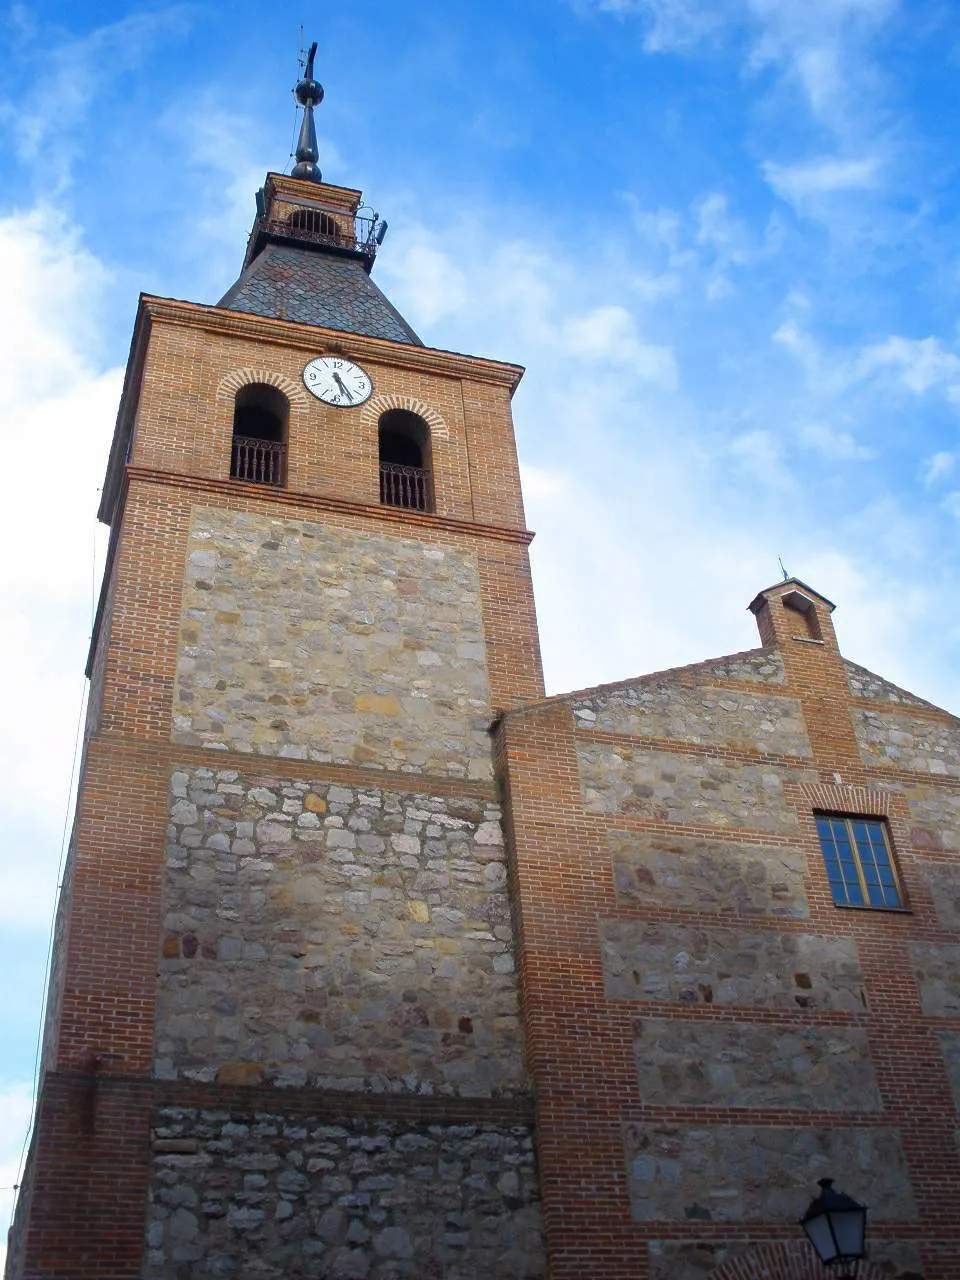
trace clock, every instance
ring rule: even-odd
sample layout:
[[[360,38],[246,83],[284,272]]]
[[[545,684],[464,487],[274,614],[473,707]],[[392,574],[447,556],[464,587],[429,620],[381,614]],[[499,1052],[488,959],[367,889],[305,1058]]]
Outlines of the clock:
[[[369,375],[356,364],[343,357],[330,355],[317,357],[308,363],[303,372],[303,381],[308,390],[323,403],[341,407],[354,407],[363,403],[372,395],[373,386]]]

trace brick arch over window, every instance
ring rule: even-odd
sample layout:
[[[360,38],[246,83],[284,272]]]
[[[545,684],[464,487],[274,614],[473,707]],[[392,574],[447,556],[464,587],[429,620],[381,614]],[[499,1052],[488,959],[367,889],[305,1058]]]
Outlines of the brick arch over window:
[[[448,440],[450,435],[448,426],[435,408],[413,397],[401,395],[383,395],[372,397],[361,409],[361,420],[364,426],[369,426],[372,431],[376,431],[382,415],[391,410],[404,410],[419,416],[428,424],[432,440]]]
[[[839,813],[850,813],[866,817],[889,817],[892,810],[891,797],[889,793],[871,790],[863,786],[837,785],[822,783],[801,783],[800,792],[809,801],[812,808]]]
[[[276,388],[285,395],[290,404],[302,408],[308,407],[311,401],[305,389],[302,385],[274,372],[260,369],[242,368],[233,371],[222,379],[217,388],[217,399],[226,399],[233,402],[237,394],[243,387],[253,384],[265,384]]]
[[[709,1272],[707,1280],[824,1280],[824,1272],[811,1246],[804,1240],[772,1243],[748,1249]],[[860,1264],[856,1280],[889,1280],[889,1274],[867,1262]]]

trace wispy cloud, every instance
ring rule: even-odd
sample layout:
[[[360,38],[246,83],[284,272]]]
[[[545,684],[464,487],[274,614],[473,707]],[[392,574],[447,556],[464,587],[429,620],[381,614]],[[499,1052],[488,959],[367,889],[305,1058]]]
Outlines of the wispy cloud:
[[[193,4],[173,4],[147,12],[136,13],[73,38],[51,39],[21,7],[17,27],[20,39],[22,64],[33,69],[33,80],[19,95],[0,98],[0,118],[14,139],[20,160],[30,165],[42,164],[43,176],[49,190],[60,190],[68,181],[77,152],[79,136],[93,103],[118,79],[140,68],[159,42],[185,36],[199,10]]]
[[[799,432],[799,441],[801,445],[828,459],[839,461],[867,461],[876,458],[877,450],[858,442],[850,432],[837,429],[823,422],[803,424]]]
[[[809,208],[812,200],[839,192],[874,190],[880,183],[880,163],[875,157],[853,158],[822,157],[791,165],[766,162],[763,167],[767,180],[778,195],[802,212]]]

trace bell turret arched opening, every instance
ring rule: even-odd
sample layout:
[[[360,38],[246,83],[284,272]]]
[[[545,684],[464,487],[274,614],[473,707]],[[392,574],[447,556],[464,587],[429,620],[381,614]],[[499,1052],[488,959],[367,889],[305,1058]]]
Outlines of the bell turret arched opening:
[[[253,383],[241,388],[235,398],[230,475],[234,479],[278,486],[284,484],[289,401],[277,388],[264,383]]]
[[[433,508],[430,460],[430,436],[428,424],[418,415],[406,409],[392,409],[384,413],[379,420],[378,429],[380,476],[380,499],[382,504],[430,512]]]

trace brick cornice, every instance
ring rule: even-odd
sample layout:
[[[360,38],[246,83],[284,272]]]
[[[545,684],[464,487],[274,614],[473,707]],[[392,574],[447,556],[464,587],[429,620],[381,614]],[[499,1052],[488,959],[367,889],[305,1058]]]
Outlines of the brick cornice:
[[[268,498],[271,504],[317,511],[328,511],[354,515],[400,526],[455,533],[528,546],[535,536],[532,531],[485,524],[377,504],[365,504],[337,498],[265,486],[252,486],[247,483],[158,470],[131,465],[126,470],[127,483],[138,482],[230,497],[239,502],[252,499],[261,502]]]
[[[352,355],[385,364],[506,387],[512,396],[524,372],[521,366],[493,360],[310,325],[301,324],[225,309],[141,294],[141,313],[152,321],[203,329],[207,332],[315,351],[331,343],[340,348],[348,347]]]
[[[144,763],[161,768],[188,765],[220,770],[234,770],[245,775],[267,774],[287,779],[323,781],[367,788],[377,787],[389,790],[420,794],[450,796],[468,796],[487,801],[497,801],[497,789],[494,783],[436,775],[381,770],[244,752],[223,751],[184,745],[160,738],[136,738],[100,730],[89,739],[88,758],[91,762],[103,754],[142,759]]]
[[[347,1118],[393,1120],[408,1124],[460,1124],[464,1123],[533,1124],[534,1104],[531,1095],[519,1094],[511,1097],[426,1095],[407,1093],[374,1093],[306,1087],[295,1088],[223,1086],[111,1073],[106,1062],[102,1074],[70,1071],[48,1072],[44,1079],[43,1092],[56,1095],[92,1089],[140,1095],[148,1105],[228,1109],[233,1112],[275,1111],[291,1115],[317,1114],[330,1116],[341,1123]]]

